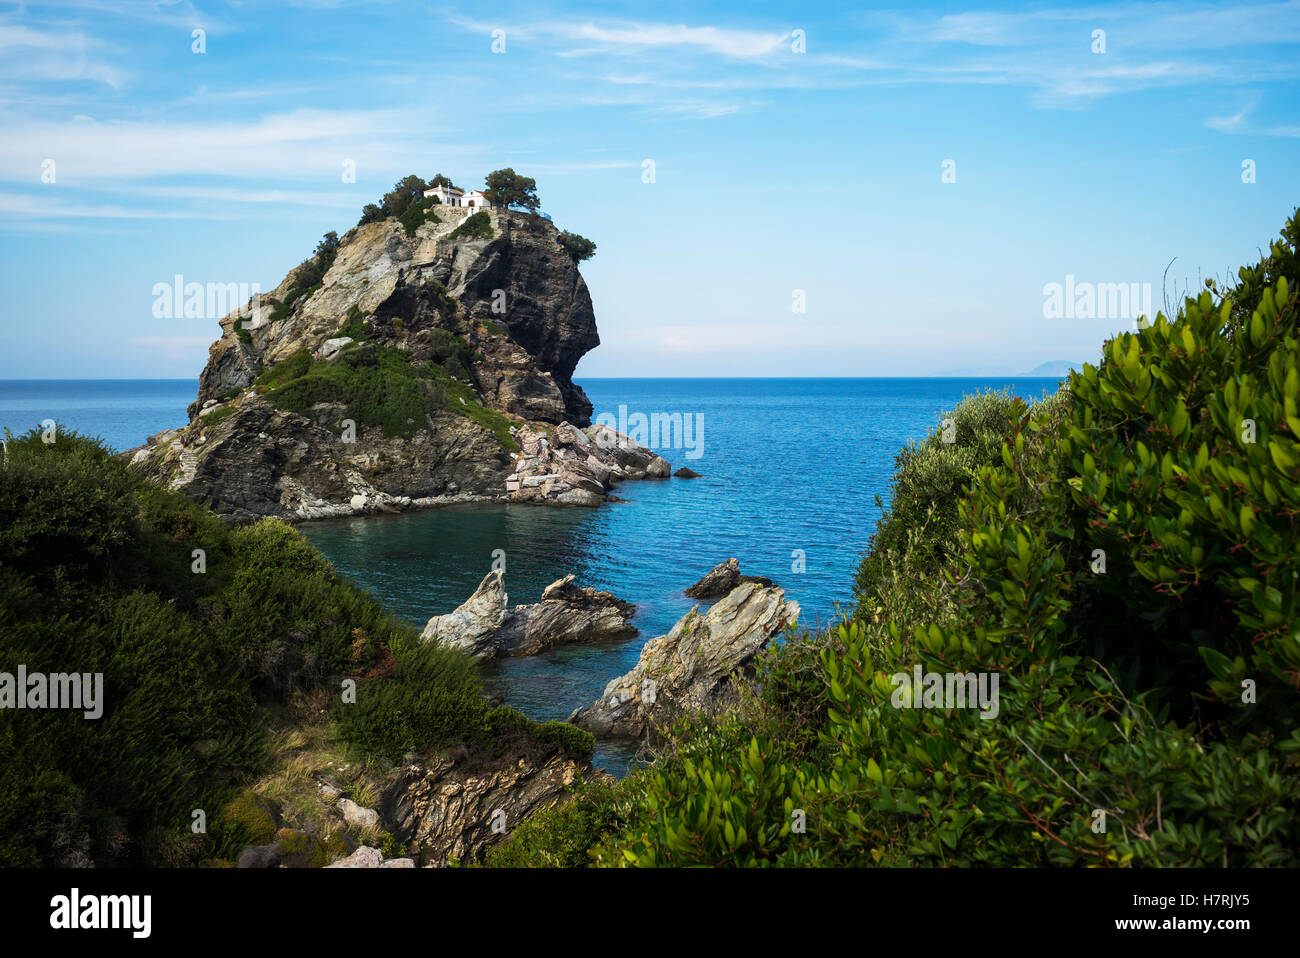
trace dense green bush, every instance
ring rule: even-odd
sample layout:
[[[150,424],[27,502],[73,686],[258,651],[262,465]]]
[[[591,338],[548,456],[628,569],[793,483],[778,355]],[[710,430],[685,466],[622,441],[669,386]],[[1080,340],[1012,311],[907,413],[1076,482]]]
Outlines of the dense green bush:
[[[431,208],[438,203],[437,197],[422,197],[412,202],[399,219],[408,237],[414,236],[419,226],[425,223],[438,223],[442,221]]]
[[[1001,447],[1025,424],[1030,409],[1023,401],[1004,391],[977,393],[964,399],[957,408],[941,413],[938,428],[920,443],[907,446],[896,457],[888,511],[883,514],[871,543],[856,572],[854,590],[857,600],[856,619],[875,622],[919,616],[934,620],[952,612],[952,590],[942,582],[938,571],[960,550],[958,508],[964,492],[979,468],[1000,462]],[[1063,414],[1067,393],[1061,392],[1049,398],[1039,411],[1058,418]],[[922,591],[906,588],[919,577],[933,577],[932,588]],[[922,605],[898,605],[907,601],[919,601]],[[876,507],[884,510],[884,503],[877,497]]]
[[[218,809],[232,769],[255,769],[263,756],[260,720],[249,687],[238,678],[231,647],[203,623],[196,599],[206,591],[191,570],[191,549],[208,545],[214,562],[225,552],[201,507],[181,509],[160,490],[146,490],[97,442],[64,432],[48,445],[34,432],[9,443],[9,465],[0,478],[0,659],[6,672],[24,664],[31,673],[103,673],[103,716],[93,720],[73,710],[3,710],[0,718],[0,816],[0,863],[25,864],[131,859],[154,831],[187,831],[192,808]]]
[[[334,713],[344,738],[364,751],[384,755],[396,763],[408,752],[421,753],[455,744],[467,746],[473,756],[483,759],[497,757],[507,750],[545,752],[556,746],[577,757],[590,758],[595,742],[589,733],[565,723],[535,723],[512,709],[488,704],[474,663],[460,652],[432,643],[410,648],[398,660],[392,677],[377,676],[359,686],[356,703],[337,703]]]
[[[770,653],[742,707],[716,721],[695,721],[677,730],[667,753],[610,798],[579,800],[551,814],[547,828],[563,842],[559,850],[526,824],[493,859],[512,864],[592,858],[600,864],[1071,865],[1247,866],[1293,864],[1300,833],[1291,798],[1300,788],[1300,731],[1295,720],[1298,655],[1296,514],[1300,511],[1300,341],[1296,323],[1300,221],[1294,216],[1261,265],[1241,270],[1236,286],[1187,299],[1179,315],[1109,342],[1099,367],[1086,366],[1056,398],[1028,407],[999,397],[968,400],[949,418],[972,426],[965,451],[927,443],[900,456],[892,515],[883,521],[858,577],[859,616],[826,634],[789,641]],[[894,678],[918,665],[927,673],[997,676],[997,715],[939,700],[914,709]]]
[[[366,344],[358,348],[352,348],[328,362],[313,362],[306,349],[265,370],[256,384],[278,406],[306,415],[319,403],[342,403],[359,426],[380,426],[386,436],[408,437],[427,424],[431,393],[420,384],[435,377],[432,370],[416,367],[405,352],[394,347]]]
[[[536,811],[513,831],[511,840],[497,845],[487,852],[483,863],[489,867],[534,867],[567,868],[584,867],[592,864],[592,850],[611,835],[621,833],[626,826],[639,794],[633,786],[635,780],[625,780],[616,784],[603,778],[575,781],[573,798],[566,804]]]
[[[572,255],[577,262],[585,261],[593,256],[597,248],[595,242],[580,235],[566,230],[561,232],[556,239],[559,245]]]
[[[364,205],[358,225],[382,221],[387,218],[396,218],[401,222],[408,236],[412,236],[422,222],[439,220],[430,208],[438,203],[435,197],[424,197],[424,191],[442,185],[454,187],[453,181],[441,174],[437,174],[426,182],[417,175],[411,173],[398,181],[392,190],[385,194],[379,204],[372,203]]]
[[[469,216],[454,230],[448,236],[448,240],[475,240],[490,239],[494,236],[489,214],[485,211],[479,211]]]

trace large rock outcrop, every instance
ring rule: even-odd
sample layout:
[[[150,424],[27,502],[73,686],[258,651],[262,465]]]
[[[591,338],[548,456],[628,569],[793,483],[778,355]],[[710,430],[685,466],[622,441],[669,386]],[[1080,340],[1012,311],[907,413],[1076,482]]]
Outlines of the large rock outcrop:
[[[784,590],[751,582],[739,585],[701,616],[697,607],[680,619],[667,634],[648,641],[635,668],[609,682],[600,698],[590,707],[575,711],[569,721],[599,736],[645,739],[686,712],[716,712],[729,701],[731,674],[744,671],[770,639],[798,618],[799,604],[784,599]]]
[[[668,463],[624,437],[586,434],[592,404],[570,378],[580,357],[599,343],[590,297],[573,256],[559,245],[557,229],[543,217],[499,210],[487,211],[489,234],[457,232],[471,213],[466,208],[434,207],[432,217],[409,235],[395,218],[358,226],[343,237],[331,262],[312,259],[290,272],[277,288],[219,320],[223,335],[212,346],[186,426],[165,431],[129,455],[149,479],[181,490],[219,512],[241,520],[271,515],[294,519],[390,511],[449,502],[505,499],[594,507],[618,479],[666,476]]]
[[[512,455],[515,460],[514,472],[506,479],[506,488],[511,501],[552,502],[571,505],[600,505],[612,485],[620,481],[668,478],[671,468],[668,462],[623,434],[599,424],[580,430],[566,422],[553,429],[519,428],[512,433],[520,447],[520,452]]]
[[[478,860],[486,849],[507,837],[511,830],[534,812],[566,801],[572,796],[568,790],[578,776],[592,777],[591,767],[558,751],[540,760],[522,754],[490,767],[470,768],[458,765],[450,758],[402,767],[381,798],[379,813],[394,836],[403,843],[422,865],[441,865],[454,858],[463,863]]]
[[[503,573],[495,569],[487,574],[473,594],[453,612],[431,617],[421,634],[421,641],[435,641],[460,649],[477,658],[487,660],[500,657],[532,655],[554,645],[614,638],[636,632],[629,622],[636,608],[608,592],[575,586],[572,574],[554,582],[545,589],[539,602],[509,608]]]

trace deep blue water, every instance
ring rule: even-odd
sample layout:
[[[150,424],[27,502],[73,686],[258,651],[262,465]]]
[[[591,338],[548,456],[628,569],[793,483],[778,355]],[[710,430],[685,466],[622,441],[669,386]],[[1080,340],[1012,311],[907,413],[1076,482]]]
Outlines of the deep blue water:
[[[1057,379],[949,379],[589,380],[582,383],[597,413],[679,413],[703,419],[702,456],[688,460],[685,448],[658,450],[675,468],[687,464],[704,478],[624,483],[616,493],[627,501],[592,510],[498,505],[456,507],[401,515],[309,523],[301,529],[342,571],[367,588],[394,613],[417,624],[460,605],[490,568],[495,550],[504,550],[511,603],[536,601],[545,585],[567,573],[637,604],[638,637],[602,646],[560,649],[534,657],[509,660],[488,670],[486,681],[510,703],[537,719],[561,718],[598,697],[609,679],[632,668],[646,639],[661,634],[694,604],[682,591],[716,563],[735,555],[744,573],[770,576],[801,604],[806,625],[835,619],[837,604],[850,605],[854,564],[865,549],[879,513],[874,496],[887,500],[895,453],[908,442],[923,438],[962,396],[982,389],[1006,388],[1029,400],[1056,389]],[[144,383],[0,383],[0,424],[28,427],[48,416],[82,432],[99,433],[117,448],[129,448],[163,427],[180,425],[197,384],[185,381]],[[618,774],[630,758],[625,748],[601,746],[596,761]],[[804,555],[804,571],[795,571],[796,549]]]
[[[144,444],[148,436],[166,428],[184,425],[187,420],[185,409],[197,396],[198,378],[185,380],[0,380],[0,428],[8,428],[16,437],[48,419],[53,419],[63,427],[88,435],[102,437],[110,446],[120,451]]]

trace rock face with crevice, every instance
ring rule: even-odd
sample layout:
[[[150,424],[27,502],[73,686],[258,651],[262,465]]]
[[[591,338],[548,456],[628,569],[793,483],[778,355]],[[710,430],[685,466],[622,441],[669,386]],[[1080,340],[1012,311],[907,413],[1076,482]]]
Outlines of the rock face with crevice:
[[[650,640],[642,650],[639,661],[631,671],[610,681],[599,699],[589,707],[575,711],[568,720],[598,736],[640,739],[652,737],[657,729],[668,727],[680,716],[689,712],[717,713],[727,705],[732,698],[731,674],[746,672],[758,652],[777,634],[797,620],[799,605],[785,599],[783,589],[749,582],[737,586],[702,615],[698,606],[680,619],[667,634]]]
[[[345,234],[319,282],[311,283],[312,260],[290,271],[277,288],[221,318],[221,336],[212,346],[186,426],[160,433],[128,456],[150,480],[182,491],[228,517],[306,519],[390,511],[462,501],[508,500],[565,505],[599,506],[615,481],[666,474],[663,459],[621,437],[622,446],[610,452],[587,435],[592,405],[571,377],[580,358],[599,343],[590,296],[573,256],[559,244],[557,229],[543,217],[502,210],[486,211],[490,236],[456,233],[471,213],[468,209],[437,206],[411,236],[395,218],[361,225]],[[419,393],[401,407],[403,421],[371,421],[340,399],[327,363],[374,379],[373,396],[393,394],[381,370],[395,356],[410,364]],[[301,387],[313,373],[311,391]]]
[[[636,607],[606,592],[574,585],[570,574],[546,587],[539,603],[520,605],[510,610],[502,572],[495,570],[487,574],[473,594],[453,612],[431,617],[421,634],[421,641],[435,641],[463,651],[478,659],[487,660],[503,657],[532,655],[555,645],[615,638],[633,634],[636,630],[629,624]]]
[[[394,836],[405,845],[420,865],[443,865],[453,858],[463,863],[479,860],[488,848],[504,839],[527,817],[537,811],[563,803],[571,797],[570,787],[578,777],[603,777],[587,764],[557,751],[543,758],[520,755],[487,767],[472,768],[444,758],[402,767],[381,798],[379,812]]]

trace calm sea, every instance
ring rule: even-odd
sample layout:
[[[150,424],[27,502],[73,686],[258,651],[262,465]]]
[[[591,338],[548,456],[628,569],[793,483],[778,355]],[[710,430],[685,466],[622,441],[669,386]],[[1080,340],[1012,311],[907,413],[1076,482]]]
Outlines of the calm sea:
[[[688,459],[686,447],[657,450],[676,467],[685,465],[702,474],[700,479],[624,483],[616,493],[627,501],[592,510],[490,505],[304,524],[303,531],[336,565],[396,614],[417,624],[456,607],[471,593],[502,549],[511,603],[536,601],[545,585],[567,573],[637,604],[638,637],[601,646],[561,649],[534,657],[510,660],[487,670],[487,681],[508,703],[538,719],[560,719],[598,697],[609,679],[632,668],[646,639],[661,634],[694,604],[682,591],[716,563],[735,555],[744,573],[770,576],[801,604],[805,624],[828,622],[850,605],[853,570],[880,516],[874,496],[887,500],[895,453],[909,441],[922,439],[963,394],[1003,388],[1030,400],[1055,390],[1058,379],[618,379],[582,382],[599,415],[674,414],[703,426],[691,436],[700,455]],[[80,432],[101,435],[116,449],[130,448],[162,428],[182,424],[197,387],[194,381],[116,381],[112,382],[0,382],[0,424],[18,433],[49,417]],[[601,747],[596,762],[620,775],[630,758],[626,749]]]

